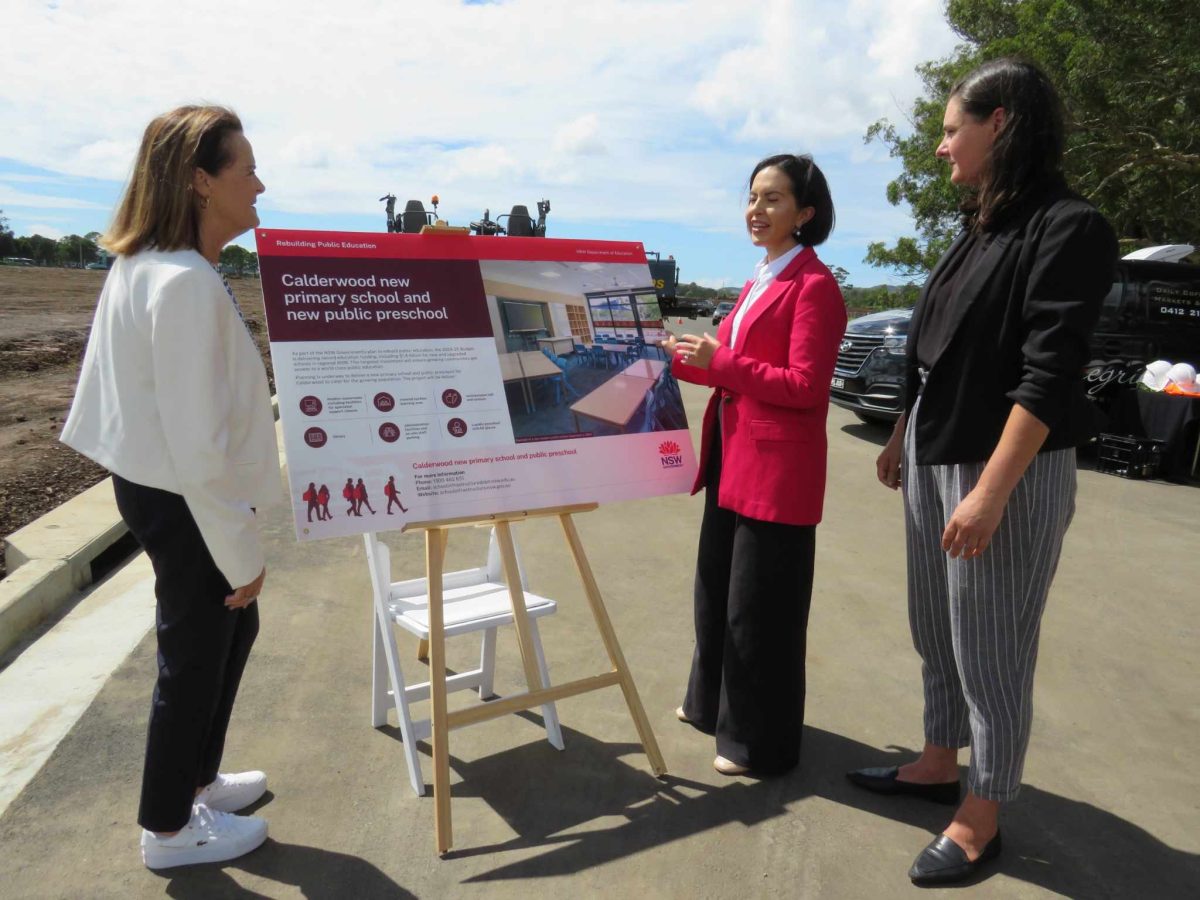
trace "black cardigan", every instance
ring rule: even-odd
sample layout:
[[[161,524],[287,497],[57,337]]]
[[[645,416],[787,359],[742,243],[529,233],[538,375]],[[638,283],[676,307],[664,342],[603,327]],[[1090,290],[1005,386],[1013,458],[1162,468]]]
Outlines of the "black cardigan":
[[[976,265],[961,279],[946,326],[950,337],[927,373],[915,433],[917,464],[986,462],[996,447],[1014,403],[1018,403],[1051,429],[1041,451],[1075,447],[1096,434],[1097,414],[1085,395],[1082,377],[1092,332],[1114,279],[1118,245],[1111,227],[1096,208],[1058,184],[1008,218]],[[929,288],[966,242],[964,230],[935,267],[913,312],[907,340],[906,410],[911,412],[921,386],[915,351]]]

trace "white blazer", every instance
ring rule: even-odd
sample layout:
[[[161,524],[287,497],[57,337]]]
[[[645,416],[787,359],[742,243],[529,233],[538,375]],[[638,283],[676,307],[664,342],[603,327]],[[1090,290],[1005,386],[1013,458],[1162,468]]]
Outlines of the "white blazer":
[[[219,570],[234,588],[253,582],[265,565],[252,510],[277,501],[282,493],[274,422],[265,370],[256,348],[219,276],[196,250],[162,252],[150,250],[117,258],[101,292],[74,399],[60,440],[126,480],[182,495]]]

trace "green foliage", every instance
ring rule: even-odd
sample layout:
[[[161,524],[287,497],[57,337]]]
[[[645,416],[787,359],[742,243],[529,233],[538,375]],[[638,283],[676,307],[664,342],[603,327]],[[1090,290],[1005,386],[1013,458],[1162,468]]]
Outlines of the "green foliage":
[[[723,300],[735,300],[740,292],[740,287],[725,287],[717,289],[705,287],[692,282],[678,285],[675,296],[682,298],[691,298],[709,300],[716,302]]]
[[[76,235],[71,235],[58,239],[56,253],[56,262],[60,265],[81,267],[96,260],[98,255],[98,247],[94,240]]]
[[[34,260],[39,265],[53,265],[57,263],[58,255],[58,242],[40,235],[30,235],[15,238],[15,246],[13,255]]]
[[[869,310],[873,311],[909,307],[915,305],[920,290],[914,285],[893,286],[885,285],[878,285],[870,288],[845,287],[842,292],[847,307],[856,310]]]
[[[917,279],[926,275],[957,229],[957,191],[949,182],[948,169],[935,159],[945,99],[954,81],[984,60],[1006,55],[1022,56],[1039,64],[1056,84],[1067,108],[1069,128],[1065,167],[1070,186],[1098,205],[1127,247],[1200,240],[1200,19],[1191,0],[948,0],[947,21],[964,42],[950,58],[919,66],[926,93],[914,103],[907,133],[901,134],[892,123],[882,119],[867,130],[866,141],[882,141],[903,164],[903,173],[888,186],[888,201],[911,206],[918,235],[901,239],[893,246],[871,244],[865,261]]]
[[[839,286],[844,288],[848,287],[849,271],[840,266],[833,266],[830,273],[833,275]]]
[[[16,255],[16,250],[15,237],[2,210],[0,210],[0,258]]]
[[[258,274],[258,258],[256,253],[247,250],[239,246],[230,244],[220,252],[219,260],[222,270],[228,274],[239,275]]]

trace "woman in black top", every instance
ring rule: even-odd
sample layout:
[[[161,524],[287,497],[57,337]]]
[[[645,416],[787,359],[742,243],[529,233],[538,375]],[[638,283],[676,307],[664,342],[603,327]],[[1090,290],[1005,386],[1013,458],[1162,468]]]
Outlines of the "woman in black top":
[[[904,487],[910,624],[923,667],[925,746],[919,759],[899,767],[858,770],[848,775],[855,784],[881,793],[913,795],[952,805],[959,803],[958,748],[972,747],[967,793],[946,831],[919,855],[908,875],[919,885],[962,880],[1000,852],[999,807],[1017,795],[1029,736],[1033,676],[1042,611],[1075,503],[1075,447],[1094,435],[1094,423],[1081,378],[1092,330],[1114,275],[1117,243],[1109,225],[1092,206],[1067,190],[1061,172],[1063,133],[1061,106],[1052,85],[1034,65],[1003,58],[985,64],[953,87],[937,155],[951,164],[951,182],[966,189],[965,228],[935,268],[915,309],[909,331],[906,411],[877,461],[877,477],[889,488]]]

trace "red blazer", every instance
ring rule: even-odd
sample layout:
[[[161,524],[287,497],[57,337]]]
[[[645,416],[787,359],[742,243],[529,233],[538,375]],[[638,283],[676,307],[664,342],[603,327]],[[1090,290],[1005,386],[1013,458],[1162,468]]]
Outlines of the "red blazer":
[[[720,506],[750,518],[792,525],[816,525],[821,519],[826,477],[827,451],[826,423],[831,379],[847,320],[844,301],[836,280],[810,247],[803,249],[750,308],[741,324],[736,345],[729,346],[733,321],[753,282],[744,286],[734,311],[721,322],[716,336],[720,344],[707,370],[673,360],[672,372],[680,379],[716,388],[704,414],[699,470],[692,494],[703,488],[708,459],[718,420],[717,407],[722,404],[722,465],[718,501]]]

